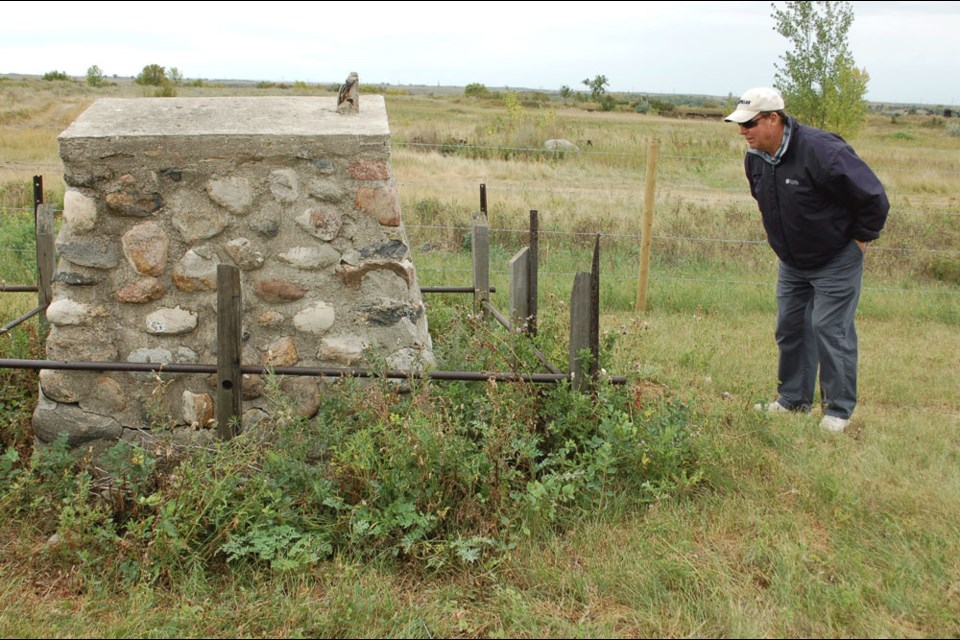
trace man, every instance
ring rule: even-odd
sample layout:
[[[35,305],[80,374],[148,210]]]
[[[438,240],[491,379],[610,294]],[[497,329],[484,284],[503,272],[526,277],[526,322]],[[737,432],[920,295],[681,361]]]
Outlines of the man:
[[[863,261],[867,243],[879,237],[890,207],[885,192],[877,177],[842,138],[834,134],[799,124],[784,112],[784,99],[772,88],[755,88],[746,92],[726,121],[739,124],[739,131],[749,145],[745,160],[746,176],[759,207],[769,243],[780,260],[777,287],[777,315],[776,338],[779,349],[779,396],[773,403],[756,405],[756,409],[771,412],[810,411],[819,367],[820,397],[823,414],[820,429],[841,433],[848,425],[857,400],[857,337],[854,320],[862,283]]]

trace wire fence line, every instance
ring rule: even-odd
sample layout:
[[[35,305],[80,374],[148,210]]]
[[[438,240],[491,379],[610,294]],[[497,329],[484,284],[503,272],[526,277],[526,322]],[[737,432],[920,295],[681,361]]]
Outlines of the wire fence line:
[[[685,276],[671,276],[653,271],[650,276],[651,280],[747,286],[751,286],[775,289],[776,284],[775,280],[760,281],[689,277]],[[863,286],[863,292],[906,293],[912,294],[960,296],[960,290],[938,290],[915,288],[902,288]],[[445,267],[425,267],[418,265],[417,272],[430,271],[441,273],[465,274],[472,276],[472,269]],[[576,272],[541,270],[537,271],[541,276],[562,277],[568,278],[576,276]],[[491,276],[495,274],[508,279],[512,273],[508,270],[491,268],[489,272]],[[639,280],[639,275],[635,274],[622,278],[618,278],[618,282],[635,282]]]
[[[497,151],[515,153],[534,153],[561,157],[573,154],[580,156],[606,156],[632,158],[646,158],[645,151],[604,151],[593,149],[548,149],[544,147],[513,147],[490,145],[477,145],[450,143],[430,143],[399,141],[394,140],[391,144],[396,147],[403,147],[433,149],[444,151],[456,150]],[[698,156],[667,154],[661,152],[660,159],[677,160],[688,162],[728,162],[732,159],[742,159],[743,152],[738,150],[726,155],[708,155]],[[892,173],[917,174],[926,174],[960,176],[960,170],[890,168],[883,167],[883,171]]]
[[[506,187],[498,186],[497,191],[525,193],[541,193],[562,195],[567,194],[584,194],[582,195],[620,193],[632,195],[637,195],[640,190],[572,188],[563,189]],[[437,190],[464,191],[475,192],[477,188],[476,184],[466,185],[439,185],[423,183],[397,182],[398,186],[426,188]],[[753,204],[753,200],[748,193],[704,187],[695,187],[687,188],[677,185],[686,192],[693,191],[701,191],[706,193],[729,194],[730,198]],[[960,217],[960,211],[940,211],[914,208],[905,210],[898,210],[898,215],[903,213],[914,215],[935,216],[933,215]],[[28,207],[10,207],[0,206],[0,213],[16,212],[23,213],[33,213],[33,209]],[[695,200],[705,202],[716,202],[716,199],[698,197],[685,193],[680,199]],[[675,195],[669,186],[657,187],[668,199]],[[57,215],[62,214],[62,209],[51,209]],[[638,196],[638,204],[642,202],[642,196]]]
[[[704,198],[690,193],[706,193],[749,204],[754,202],[746,186],[742,189],[729,189],[686,183],[672,183],[658,186],[657,191],[665,198],[676,196],[682,199],[714,203],[717,198]],[[624,189],[619,182],[617,187],[612,187],[599,189],[586,187],[568,187],[564,188],[497,185],[497,192],[516,193],[536,193],[554,195],[565,195],[576,194],[587,195],[596,194],[603,195],[622,194],[637,197],[638,203],[642,201],[642,184],[635,189]],[[397,186],[446,191],[455,191],[476,192],[477,184],[443,184],[403,181],[399,181]],[[960,216],[960,210],[941,211],[913,207],[900,212],[915,215],[935,215]],[[887,193],[892,202],[896,202],[900,199],[919,200],[922,206],[928,198],[923,196],[903,195],[888,189]],[[675,190],[683,190],[683,194],[675,194]]]
[[[674,236],[653,234],[650,239],[662,241],[668,240],[673,241],[708,242],[726,244],[766,245],[768,241],[761,239],[721,238],[702,236]],[[538,233],[543,237],[548,235],[592,238],[599,235],[601,239],[610,238],[637,240],[642,239],[642,234],[619,233],[609,232],[582,232],[550,230],[541,226]],[[869,250],[874,251],[925,254],[960,255],[960,250],[895,247],[882,247],[873,245]],[[431,225],[405,224],[405,228],[412,229],[451,230],[458,232],[469,232],[472,228],[468,225]],[[504,227],[489,227],[489,232],[508,233],[524,235],[529,233],[529,229]]]
[[[678,236],[653,234],[650,239],[661,241],[677,241],[751,245],[766,245],[766,239],[723,238],[704,236]],[[642,237],[641,233],[598,232],[583,232],[552,230],[541,227],[539,233],[543,236],[561,236],[591,238],[598,235],[602,238],[626,239],[639,241]],[[873,245],[870,251],[889,252],[904,254],[960,255],[960,250],[900,247],[886,247]],[[412,223],[404,226],[409,229],[428,229],[440,231],[469,232],[472,228],[468,225],[428,225]],[[489,227],[490,232],[511,233],[522,235],[529,233],[529,229],[505,227]],[[0,253],[31,253],[31,250],[24,249],[0,248]],[[33,211],[28,208],[13,208],[5,207],[0,209],[4,211]]]
[[[534,153],[558,156],[576,154],[585,157],[624,157],[640,159],[646,164],[646,154],[638,151],[600,150],[591,147],[577,150],[551,150],[538,147],[521,147],[393,141],[395,147],[447,151],[465,150]],[[623,196],[635,198],[638,206],[643,202],[643,181],[638,178],[635,189],[621,182],[602,185],[592,182],[587,186],[543,186],[527,184],[496,185],[497,192],[565,196]],[[727,202],[753,203],[747,188],[712,187],[702,183],[672,182],[657,186],[657,200],[668,205],[686,200],[700,200],[716,204]],[[735,246],[762,246],[767,243],[764,239],[716,237],[705,235],[652,234],[651,239],[656,242],[683,242]],[[642,240],[642,233],[565,231],[541,227],[539,234],[545,237],[589,238],[594,237],[635,242]],[[669,162],[698,163],[726,163],[742,159],[742,151],[731,149],[728,153],[697,155],[664,153],[659,157]],[[870,252],[904,255],[960,256],[960,250],[922,247],[888,247],[873,245]],[[474,183],[436,183],[417,181],[402,181],[397,184],[403,189],[443,190],[475,193],[478,185]],[[407,224],[409,230],[428,229],[442,232],[465,233],[471,230],[470,225],[429,225]],[[921,168],[883,169],[890,173],[960,175],[960,171]],[[901,212],[919,215],[937,215],[960,216],[960,211],[920,210],[912,207]],[[529,230],[506,227],[490,227],[491,233],[526,235]],[[22,212],[31,214],[34,209],[25,207],[0,207],[0,213]],[[33,253],[30,249],[1,248],[2,253],[15,253],[26,256]],[[930,198],[944,200],[942,196],[909,196],[921,205]],[[753,284],[765,286],[765,283],[728,282],[717,280],[719,284]],[[927,291],[918,289],[883,289],[887,291]],[[671,279],[654,273],[653,278]],[[53,213],[62,214],[62,209],[55,209]],[[890,196],[899,197],[894,191]]]
[[[637,189],[623,188],[623,181],[617,181],[615,186],[601,188],[591,187],[541,187],[500,185],[496,186],[499,191],[510,192],[554,193],[558,194],[577,193],[591,194],[596,193],[621,193],[634,194],[643,189],[643,183],[638,178]],[[657,185],[658,191],[665,191],[670,192],[674,190],[693,191],[702,191],[726,194],[752,201],[748,188],[745,183],[742,188],[730,188],[710,186],[700,183],[671,182]],[[410,187],[429,188],[449,190],[465,190],[476,191],[476,183],[449,184],[442,184],[411,181],[398,181],[398,185]],[[891,189],[886,189],[889,196],[895,199],[899,197],[924,200],[930,197],[924,194],[909,194],[902,197],[898,191]],[[934,197],[954,199],[950,195]],[[592,184],[598,184],[594,180]],[[492,183],[487,182],[488,186]]]

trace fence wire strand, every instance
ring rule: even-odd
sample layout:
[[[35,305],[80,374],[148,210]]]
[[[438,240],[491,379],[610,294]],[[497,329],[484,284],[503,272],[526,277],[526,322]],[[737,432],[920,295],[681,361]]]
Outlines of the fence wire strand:
[[[720,238],[704,236],[679,236],[653,235],[651,240],[661,240],[721,243],[726,244],[767,245],[766,239]],[[642,238],[642,234],[630,234],[607,232],[578,232],[554,230],[548,230],[541,228],[540,235],[545,235],[594,238],[597,234],[601,236],[601,241],[606,238],[638,240]],[[960,250],[940,249],[915,249],[904,247],[885,247],[872,245],[870,251],[925,254],[960,255]],[[457,232],[466,232],[471,230],[470,226],[448,225],[431,225],[405,224],[405,228],[412,229],[450,230]],[[504,227],[490,227],[489,232],[508,233],[523,235],[529,233],[529,229]]]
[[[406,147],[414,149],[429,149],[445,151],[457,150],[470,151],[493,151],[515,153],[534,153],[542,155],[552,155],[562,157],[567,155],[588,156],[600,156],[645,159],[645,152],[605,151],[594,149],[571,148],[567,149],[548,149],[544,147],[515,147],[445,143],[428,143],[401,141],[394,140],[392,146],[401,148]],[[713,155],[695,156],[661,153],[660,158],[670,160],[680,160],[686,162],[728,162],[732,159],[736,160],[742,158],[742,151],[737,151],[728,155]],[[954,170],[924,169],[890,169],[885,167],[880,171],[896,174],[900,173],[909,174],[928,174],[960,176],[960,171]],[[884,158],[878,158],[881,162]]]

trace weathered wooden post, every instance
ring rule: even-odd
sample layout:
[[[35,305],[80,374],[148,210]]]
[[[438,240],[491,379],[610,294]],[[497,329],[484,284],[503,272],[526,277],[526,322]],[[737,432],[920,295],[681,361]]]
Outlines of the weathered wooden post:
[[[530,316],[529,305],[530,272],[529,267],[530,252],[529,247],[525,247],[520,250],[509,260],[510,282],[510,320],[514,327],[523,330],[528,329]]]
[[[589,365],[583,357],[583,353],[590,351],[591,315],[590,309],[591,303],[591,274],[579,271],[575,276],[570,306],[571,317],[570,326],[569,367],[572,378],[572,387],[582,392],[588,391],[590,386]]]
[[[590,283],[590,350],[591,360],[589,370],[591,381],[595,381],[599,371],[599,308],[600,286],[600,234],[597,234],[593,256]]]
[[[42,176],[34,176],[34,194],[37,274],[38,278],[38,306],[44,310],[40,312],[40,321],[41,333],[45,334],[48,327],[45,310],[52,299],[52,280],[55,269],[54,213],[51,207],[43,202],[43,185]]]
[[[512,323],[532,336],[536,334],[538,295],[538,247],[539,243],[538,222],[538,214],[536,210],[530,210],[530,238],[528,246],[518,251],[509,261],[510,277],[510,314]]]
[[[54,215],[52,207],[48,204],[44,203],[37,208],[36,229],[36,255],[38,275],[38,306],[45,308],[52,301],[52,281],[55,270],[55,250]],[[45,310],[40,315],[41,327],[44,333],[48,327]]]
[[[599,258],[600,238],[599,233],[596,238],[591,273],[578,272],[575,276],[573,292],[571,298],[571,324],[569,361],[574,388],[582,392],[586,392],[592,389],[599,371]]]
[[[659,141],[651,141],[648,151],[646,166],[646,178],[644,202],[644,215],[641,240],[638,289],[635,310],[639,312],[645,311],[647,302],[649,273],[655,193],[657,164],[659,155]]]
[[[240,270],[233,265],[218,264],[217,269],[217,334],[218,348],[217,377],[218,381],[216,407],[217,429],[218,439],[228,440],[240,433],[241,423],[242,382],[241,377],[241,316],[242,304],[240,282]]]
[[[535,336],[537,332],[538,300],[538,265],[539,243],[539,231],[538,214],[537,210],[530,210],[530,227],[529,254],[527,260],[529,285],[527,290],[528,298],[527,309],[528,319],[527,331],[531,336]]]

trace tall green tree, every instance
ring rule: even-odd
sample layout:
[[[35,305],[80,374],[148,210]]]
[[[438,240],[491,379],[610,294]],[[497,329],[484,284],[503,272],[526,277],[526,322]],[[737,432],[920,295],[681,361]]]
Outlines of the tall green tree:
[[[591,89],[591,99],[596,102],[601,102],[602,98],[606,91],[606,87],[609,83],[609,82],[605,75],[597,75],[592,81],[588,78],[583,80],[582,83]]]
[[[777,64],[775,87],[783,94],[789,112],[802,123],[831,130],[845,137],[852,137],[861,130],[866,120],[867,106],[865,98],[869,76],[865,69],[858,69],[849,48],[847,35],[855,17],[850,2],[820,1],[787,1],[781,9],[777,3],[772,3],[775,30],[790,41],[793,48],[782,56],[783,65]]]
[[[135,79],[136,84],[148,86],[161,86],[166,78],[166,72],[164,67],[156,64],[150,64],[145,66]]]
[[[93,87],[102,87],[104,80],[104,74],[98,65],[93,65],[88,68],[86,75],[87,84]]]

